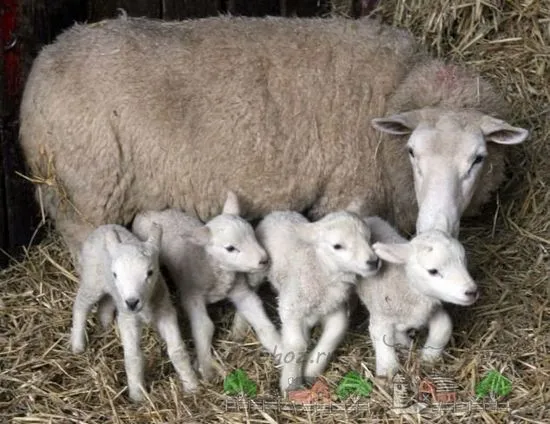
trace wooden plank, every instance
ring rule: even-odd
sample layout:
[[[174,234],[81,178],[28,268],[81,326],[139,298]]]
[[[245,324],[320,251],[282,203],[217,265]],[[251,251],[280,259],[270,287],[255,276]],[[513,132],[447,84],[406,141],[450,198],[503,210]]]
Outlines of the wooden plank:
[[[161,0],[162,18],[169,20],[176,20],[188,18],[197,18],[211,16],[215,16],[226,10],[226,5],[224,0]]]
[[[162,15],[162,4],[161,0],[97,0],[88,2],[88,21],[93,22],[109,18],[116,18],[120,13],[119,8],[124,9],[129,16],[139,17],[160,18]]]
[[[253,2],[248,0],[227,0],[227,12],[236,16],[276,16],[281,14],[281,3],[284,3],[284,0],[258,0]]]

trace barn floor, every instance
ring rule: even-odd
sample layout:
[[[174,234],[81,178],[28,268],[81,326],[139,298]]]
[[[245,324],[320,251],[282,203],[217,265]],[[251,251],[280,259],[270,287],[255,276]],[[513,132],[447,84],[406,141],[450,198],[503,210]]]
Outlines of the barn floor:
[[[521,423],[550,423],[550,413],[550,103],[550,3],[541,1],[504,2],[463,0],[387,0],[378,11],[385,21],[410,28],[432,46],[434,53],[474,66],[505,91],[515,107],[517,124],[532,129],[532,135],[524,145],[511,147],[510,178],[480,218],[463,222],[462,240],[467,247],[472,273],[482,288],[482,298],[471,308],[451,308],[456,323],[453,338],[442,363],[436,365],[436,372],[457,382],[458,403],[454,411],[432,405],[422,411],[398,415],[392,412],[392,386],[374,379],[374,390],[368,398],[334,402],[329,408],[296,409],[254,401],[246,411],[235,411],[224,391],[222,378],[204,386],[198,395],[184,395],[170,363],[155,333],[147,331],[143,346],[147,357],[147,376],[152,385],[148,401],[140,405],[130,404],[126,397],[122,350],[116,330],[102,331],[93,316],[88,327],[90,346],[83,355],[72,355],[68,345],[72,302],[78,285],[66,251],[54,231],[41,244],[30,247],[25,259],[0,272],[0,421],[18,423],[79,423],[266,422],[330,422]],[[268,355],[262,351],[252,334],[240,345],[226,340],[233,309],[227,304],[210,308],[217,324],[214,347],[223,374],[242,367],[258,385],[258,398],[266,398],[277,390],[278,373]],[[326,375],[332,390],[347,371],[355,370],[370,378],[374,365],[373,348],[367,336],[367,315],[361,309],[353,316],[353,324]],[[491,370],[498,370],[512,382],[512,392],[497,403],[487,401],[484,406],[473,402],[475,384]],[[415,381],[426,368],[417,363],[414,350],[403,355],[405,375]],[[266,297],[273,306],[273,299],[266,290]]]

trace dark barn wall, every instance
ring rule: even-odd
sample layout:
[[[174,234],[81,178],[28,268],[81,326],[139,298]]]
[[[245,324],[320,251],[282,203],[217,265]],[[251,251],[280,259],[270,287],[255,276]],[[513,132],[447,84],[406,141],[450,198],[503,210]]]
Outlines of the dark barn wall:
[[[9,49],[2,48],[9,44],[9,34],[4,36],[0,48],[0,82],[1,86],[0,105],[0,249],[16,255],[21,252],[19,248],[29,243],[40,221],[40,216],[32,185],[17,173],[27,175],[24,161],[17,144],[19,102],[25,79],[34,58],[42,46],[53,41],[59,33],[76,22],[93,22],[117,16],[121,7],[130,16],[145,16],[153,18],[174,19],[197,18],[227,13],[237,16],[314,16],[325,17],[334,12],[356,18],[370,11],[378,0],[101,0],[3,0],[0,6],[0,16],[3,20],[11,13],[17,16],[15,31],[17,43]],[[13,89],[5,75],[15,56],[19,62],[18,89]],[[7,265],[7,257],[0,250],[0,267]],[[34,243],[41,238],[39,233]]]

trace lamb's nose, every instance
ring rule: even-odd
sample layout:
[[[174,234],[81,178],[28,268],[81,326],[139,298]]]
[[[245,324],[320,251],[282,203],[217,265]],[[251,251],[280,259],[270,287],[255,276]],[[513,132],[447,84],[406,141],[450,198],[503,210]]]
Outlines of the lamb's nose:
[[[129,309],[132,311],[136,310],[137,307],[140,301],[139,299],[134,298],[130,298],[125,301]]]
[[[367,266],[371,269],[377,269],[380,263],[380,259],[378,257],[375,259],[367,260],[366,262]]]
[[[475,299],[477,299],[479,295],[479,291],[476,287],[476,289],[472,289],[465,292],[465,295],[468,297]]]
[[[269,263],[269,259],[266,255],[265,257],[262,257],[262,258],[259,262],[260,265],[263,266],[267,266]]]

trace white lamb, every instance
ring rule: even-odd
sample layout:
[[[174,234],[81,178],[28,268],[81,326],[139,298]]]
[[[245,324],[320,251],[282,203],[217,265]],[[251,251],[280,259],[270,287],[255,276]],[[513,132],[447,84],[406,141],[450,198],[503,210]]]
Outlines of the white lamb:
[[[197,352],[199,369],[205,379],[210,379],[213,370],[211,349],[214,325],[208,315],[206,305],[228,298],[234,303],[237,309],[253,327],[259,340],[268,351],[272,352],[280,342],[280,335],[266,314],[259,296],[249,287],[244,273],[256,272],[265,270],[269,263],[268,255],[257,242],[252,225],[239,216],[239,203],[235,194],[229,191],[222,213],[205,224],[198,220],[178,210],[170,209],[158,212],[151,211],[140,214],[134,219],[133,230],[138,236],[144,236],[154,221],[163,227],[164,233],[161,245],[160,259],[178,288],[182,306],[189,318]]]
[[[278,294],[278,310],[282,325],[281,333],[282,343],[280,357],[283,363],[280,381],[280,388],[283,394],[303,384],[303,377],[314,378],[322,374],[328,364],[329,358],[344,337],[348,322],[346,303],[352,287],[357,282],[357,275],[368,276],[377,272],[380,262],[369,244],[370,236],[368,227],[356,214],[349,211],[334,212],[315,222],[310,222],[299,213],[288,211],[277,211],[269,214],[261,221],[256,230],[257,237],[270,256],[271,264],[266,276]],[[319,322],[323,324],[323,332],[316,346],[307,358],[305,357],[311,328]]]
[[[370,217],[365,219],[372,235],[373,249],[381,260],[386,261],[377,275],[361,279],[357,286],[358,295],[367,308],[370,316],[369,332],[374,345],[376,360],[376,375],[391,377],[399,367],[398,359],[395,349],[396,345],[410,346],[411,340],[406,331],[412,329],[419,329],[427,326],[429,331],[427,340],[422,351],[422,360],[433,361],[439,358],[452,333],[452,322],[441,302],[447,302],[465,306],[473,304],[478,299],[478,288],[468,272],[464,248],[457,240],[438,230],[431,230],[421,233],[409,241],[402,237],[398,233],[390,224],[378,217]]]
[[[80,285],[73,308],[73,319],[71,339],[73,353],[82,353],[86,347],[86,339],[85,326],[88,313],[96,302],[100,302],[100,313],[103,322],[107,324],[106,314],[112,310],[109,305],[116,305],[118,316],[117,320],[124,349],[125,366],[128,382],[129,397],[135,402],[143,399],[144,384],[143,357],[140,346],[142,323],[154,324],[161,336],[166,342],[168,354],[182,382],[185,391],[194,391],[199,385],[181,336],[177,319],[177,313],[170,300],[168,289],[159,270],[159,248],[163,232],[159,226],[154,226],[146,240],[142,242],[124,227],[117,225],[103,225],[94,230],[83,244],[80,267],[81,279]]]

